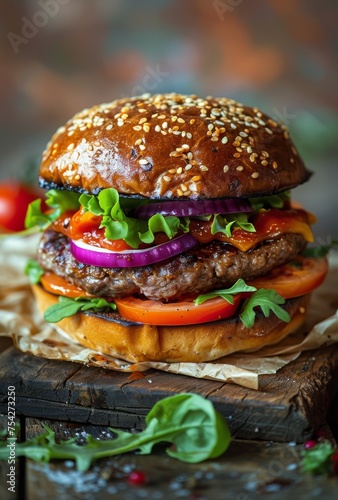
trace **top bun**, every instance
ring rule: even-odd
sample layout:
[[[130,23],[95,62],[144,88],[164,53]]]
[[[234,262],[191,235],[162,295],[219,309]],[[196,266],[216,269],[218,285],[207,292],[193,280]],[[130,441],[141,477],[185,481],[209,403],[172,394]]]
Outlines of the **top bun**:
[[[141,96],[119,99],[107,104],[98,105],[77,114],[55,133],[43,154],[40,172],[40,184],[44,187],[52,187],[96,194],[104,188],[113,187],[122,195],[137,196],[155,199],[193,199],[235,197],[248,197],[275,193],[294,187],[308,179],[310,175],[293,144],[286,127],[277,123],[258,109],[245,106],[231,99],[208,97],[204,99],[196,96],[170,93],[153,95],[145,94]]]

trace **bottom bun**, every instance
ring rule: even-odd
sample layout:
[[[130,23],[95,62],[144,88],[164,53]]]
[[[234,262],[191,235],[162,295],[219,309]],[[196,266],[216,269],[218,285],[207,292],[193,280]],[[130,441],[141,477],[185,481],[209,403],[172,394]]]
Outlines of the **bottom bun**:
[[[291,316],[291,320],[288,324],[280,320],[272,313],[267,319],[262,313],[258,313],[253,327],[249,329],[240,321],[238,316],[225,320],[195,325],[173,326],[157,326],[132,323],[123,320],[118,313],[96,313],[92,312],[78,313],[55,324],[58,330],[60,329],[77,342],[82,345],[105,354],[131,362],[153,361],[170,362],[202,362],[214,360],[229,354],[240,351],[257,350],[264,346],[277,343],[286,336],[300,330],[304,326],[309,299],[308,295],[285,301],[285,308]],[[42,315],[48,307],[58,302],[58,297],[47,292],[39,285],[33,285],[33,291]]]

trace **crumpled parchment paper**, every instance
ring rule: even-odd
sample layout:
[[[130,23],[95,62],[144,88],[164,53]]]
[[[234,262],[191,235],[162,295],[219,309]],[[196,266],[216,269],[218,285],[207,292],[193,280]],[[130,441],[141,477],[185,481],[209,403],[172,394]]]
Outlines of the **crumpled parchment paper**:
[[[151,368],[195,377],[235,383],[244,387],[258,389],[260,374],[274,374],[279,369],[298,357],[302,351],[314,349],[338,342],[338,254],[331,254],[330,259],[330,270],[324,284],[312,294],[306,330],[307,334],[302,333],[289,336],[276,345],[266,347],[255,352],[229,355],[214,362],[196,363],[181,363],[145,362],[133,364],[97,352],[77,344],[58,328],[53,327],[42,319],[36,307],[28,279],[23,272],[28,258],[34,258],[36,247],[40,234],[24,237],[11,236],[0,240],[0,336],[12,337],[14,344],[19,350],[49,359],[66,360],[125,372],[142,371]]]

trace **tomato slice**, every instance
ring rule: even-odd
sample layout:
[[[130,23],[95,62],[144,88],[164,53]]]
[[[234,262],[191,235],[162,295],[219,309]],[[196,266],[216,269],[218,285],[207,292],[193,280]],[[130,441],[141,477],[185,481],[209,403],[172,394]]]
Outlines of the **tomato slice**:
[[[316,288],[323,282],[328,271],[328,263],[326,259],[322,259],[298,256],[291,262],[273,269],[270,273],[262,277],[251,280],[248,284],[257,288],[274,289],[280,295],[286,299],[301,296],[309,293]]]
[[[123,317],[132,321],[146,324],[163,326],[176,325],[181,325],[205,323],[227,318],[233,315],[237,309],[241,299],[241,293],[234,297],[234,304],[230,304],[220,297],[209,300],[197,306],[191,301],[184,301],[169,303],[164,303],[154,300],[144,300],[137,298],[131,296],[119,299],[114,299],[120,313]]]
[[[75,285],[69,284],[64,278],[57,276],[55,273],[47,272],[41,277],[41,282],[45,290],[53,294],[66,296],[71,298],[84,297],[95,297],[79,287]]]

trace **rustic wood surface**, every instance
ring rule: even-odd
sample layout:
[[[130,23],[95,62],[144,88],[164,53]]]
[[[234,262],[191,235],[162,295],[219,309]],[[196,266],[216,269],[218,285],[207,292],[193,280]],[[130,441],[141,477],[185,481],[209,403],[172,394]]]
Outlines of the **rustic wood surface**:
[[[0,355],[0,413],[6,413],[7,387],[10,383],[16,387],[16,410],[18,415],[54,419],[139,430],[143,428],[144,417],[156,401],[167,396],[184,392],[194,392],[210,399],[218,410],[227,418],[232,434],[235,438],[302,442],[311,436],[314,430],[324,424],[338,377],[338,350],[335,345],[315,351],[304,352],[298,359],[280,370],[276,375],[261,376],[260,391],[251,390],[231,384],[193,378],[151,370],[144,373],[144,378],[132,380],[129,374],[88,367],[73,363],[47,360],[22,353],[11,347]]]
[[[299,469],[300,457],[299,452],[302,447],[293,443],[280,443],[237,440],[233,440],[227,452],[221,458],[197,464],[184,464],[167,456],[164,447],[157,448],[153,454],[145,456],[132,453],[100,460],[86,473],[77,472],[72,461],[39,464],[27,459],[24,470],[20,470],[19,481],[25,473],[25,496],[10,494],[2,489],[1,499],[36,500],[48,498],[50,500],[90,500],[94,499],[105,500],[111,499],[132,500],[141,498],[158,499],[165,499],[185,498],[189,500],[254,500],[263,496],[270,499],[272,494],[274,500],[285,499],[288,495],[292,498],[307,499],[312,498],[335,499],[338,489],[338,479],[333,477],[304,475]],[[24,426],[27,440],[43,432],[42,422],[54,429],[57,437],[63,439],[75,436],[81,442],[88,432],[101,440],[111,437],[106,427],[31,418],[26,418]],[[133,470],[141,470],[149,478],[146,484],[137,486],[128,484],[128,473]]]

